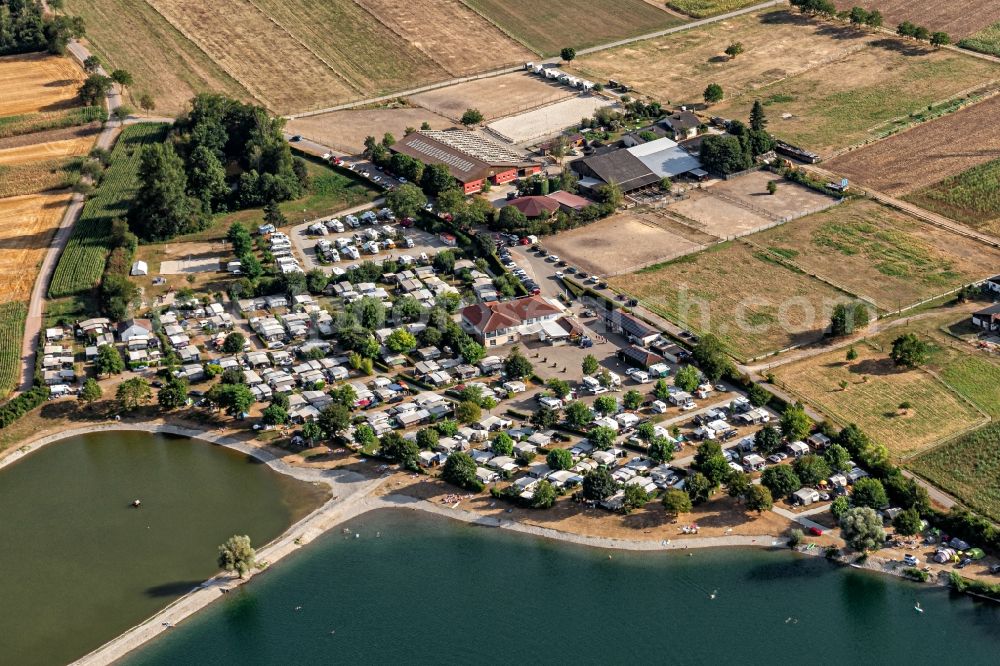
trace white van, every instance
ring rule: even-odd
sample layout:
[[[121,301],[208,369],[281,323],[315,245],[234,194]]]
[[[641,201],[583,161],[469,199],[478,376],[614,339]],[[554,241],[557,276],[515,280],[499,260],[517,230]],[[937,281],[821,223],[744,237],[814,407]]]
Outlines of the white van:
[[[335,218],[326,222],[326,226],[331,230],[337,233],[343,233],[345,229],[343,224],[340,220]]]

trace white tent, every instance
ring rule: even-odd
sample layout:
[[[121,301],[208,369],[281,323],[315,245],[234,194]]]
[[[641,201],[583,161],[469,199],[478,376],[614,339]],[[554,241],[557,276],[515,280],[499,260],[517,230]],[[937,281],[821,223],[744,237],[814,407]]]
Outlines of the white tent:
[[[148,273],[148,266],[146,262],[140,260],[133,263],[130,274],[133,276],[146,276]]]

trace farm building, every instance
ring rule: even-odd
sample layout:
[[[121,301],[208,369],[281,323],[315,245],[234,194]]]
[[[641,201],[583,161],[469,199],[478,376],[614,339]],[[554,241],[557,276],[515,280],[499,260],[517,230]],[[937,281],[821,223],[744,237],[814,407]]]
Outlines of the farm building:
[[[674,113],[660,121],[659,125],[664,128],[675,141],[682,141],[682,140],[695,137],[701,122],[697,116],[690,111],[682,110]]]
[[[986,332],[993,332],[1000,331],[1000,304],[996,304],[973,313],[972,318],[972,324],[976,327]]]
[[[412,132],[391,146],[390,151],[407,155],[427,164],[444,164],[452,175],[460,184],[466,194],[479,192],[487,181],[495,185],[511,182],[519,177],[528,176],[539,172],[541,167],[519,151],[474,131],[455,129],[437,131],[427,130]]]
[[[613,332],[624,336],[642,345],[648,345],[659,337],[659,332],[632,315],[620,310],[609,310],[604,313],[604,322],[606,327]]]
[[[461,322],[463,327],[481,343],[489,347],[500,346],[514,342],[524,336],[543,331],[542,323],[553,322],[562,315],[562,309],[539,296],[529,296],[505,302],[496,302],[480,303],[466,307],[461,312]]]
[[[523,196],[511,200],[506,204],[514,207],[529,219],[536,218],[555,213],[560,207],[559,202],[546,196]]]
[[[548,194],[547,198],[558,203],[560,207],[566,212],[579,211],[592,203],[590,200],[578,195],[561,190]]]
[[[575,161],[571,164],[571,168],[581,177],[581,185],[592,187],[612,182],[616,182],[624,193],[659,183],[662,178],[667,177],[672,178],[701,169],[700,161],[669,138],[662,138],[650,142],[616,150]]]
[[[1000,294],[1000,275],[992,277],[985,281],[983,286],[990,294],[995,295]]]

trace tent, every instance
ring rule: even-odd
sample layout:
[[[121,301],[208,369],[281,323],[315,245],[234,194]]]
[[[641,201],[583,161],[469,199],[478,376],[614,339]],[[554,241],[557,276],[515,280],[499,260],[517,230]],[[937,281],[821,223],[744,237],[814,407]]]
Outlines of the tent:
[[[130,273],[130,275],[135,276],[146,276],[148,273],[148,266],[146,262],[140,260],[133,263]]]

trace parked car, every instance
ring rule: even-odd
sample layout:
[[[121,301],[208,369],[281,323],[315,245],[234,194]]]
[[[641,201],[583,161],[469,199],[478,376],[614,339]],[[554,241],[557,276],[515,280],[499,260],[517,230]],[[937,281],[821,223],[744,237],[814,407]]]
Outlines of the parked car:
[[[903,560],[904,564],[911,567],[918,566],[920,562],[918,558],[911,554],[905,554]]]

